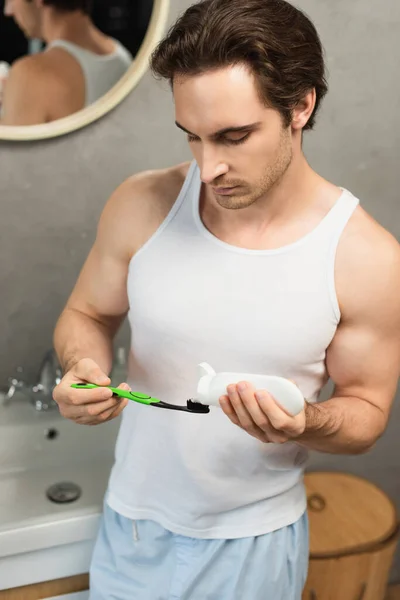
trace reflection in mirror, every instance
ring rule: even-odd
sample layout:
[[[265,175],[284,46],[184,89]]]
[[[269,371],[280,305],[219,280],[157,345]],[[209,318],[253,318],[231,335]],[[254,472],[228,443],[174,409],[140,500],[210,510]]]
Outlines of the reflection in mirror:
[[[51,122],[73,114],[88,106],[106,94],[121,78],[131,66],[146,34],[153,7],[153,0],[46,0],[0,0],[0,125],[34,125]]]

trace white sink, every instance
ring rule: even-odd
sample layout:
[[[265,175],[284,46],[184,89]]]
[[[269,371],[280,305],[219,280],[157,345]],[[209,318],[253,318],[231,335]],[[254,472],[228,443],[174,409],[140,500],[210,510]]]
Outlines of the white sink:
[[[119,419],[94,427],[77,425],[62,418],[56,409],[39,414],[22,396],[16,396],[8,406],[0,406],[0,590],[87,572],[102,509],[103,499],[113,459],[115,441],[119,426]],[[81,496],[73,502],[66,504],[57,504],[47,498],[46,489],[59,482],[71,482],[80,487]]]
[[[78,425],[62,417],[59,413],[57,408],[44,412],[37,411],[24,396],[18,395],[6,406],[0,406],[0,474],[13,472],[47,468],[64,464],[81,463],[85,461],[100,460],[104,457],[110,458],[113,454],[115,440],[119,426],[119,418],[98,426],[90,426]]]

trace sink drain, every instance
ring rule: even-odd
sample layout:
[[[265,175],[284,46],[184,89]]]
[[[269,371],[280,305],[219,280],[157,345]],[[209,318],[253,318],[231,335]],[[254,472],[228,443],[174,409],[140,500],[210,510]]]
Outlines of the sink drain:
[[[47,497],[53,502],[58,503],[70,503],[76,501],[81,495],[81,488],[77,485],[73,483],[69,482],[60,482],[49,487],[46,492]]]

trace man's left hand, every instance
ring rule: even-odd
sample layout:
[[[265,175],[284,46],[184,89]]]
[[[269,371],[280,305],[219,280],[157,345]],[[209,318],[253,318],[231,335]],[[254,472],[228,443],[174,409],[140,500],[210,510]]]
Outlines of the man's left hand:
[[[232,422],[260,441],[266,443],[283,443],[294,440],[304,433],[306,425],[305,403],[303,411],[294,417],[288,414],[269,393],[264,390],[257,390],[248,382],[238,382],[227,387],[228,395],[220,397],[220,405],[222,409]]]

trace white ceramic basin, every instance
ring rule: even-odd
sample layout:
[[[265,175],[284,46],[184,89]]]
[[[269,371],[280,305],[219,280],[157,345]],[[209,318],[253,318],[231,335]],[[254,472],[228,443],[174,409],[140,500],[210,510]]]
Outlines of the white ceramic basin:
[[[8,406],[0,406],[0,474],[13,472],[47,468],[64,464],[82,463],[82,461],[95,461],[112,456],[116,437],[119,425],[119,419],[97,426],[90,426],[78,425],[60,416],[58,409],[51,409],[47,412],[39,412],[22,396],[17,396]]]
[[[109,474],[112,465],[115,441],[119,425],[119,419],[94,427],[77,425],[62,418],[56,410],[39,413],[22,396],[17,396],[7,407],[0,406],[0,590],[87,572],[94,541],[97,531]],[[56,504],[47,498],[46,489],[59,482],[72,482],[81,488],[81,497],[70,504]]]

